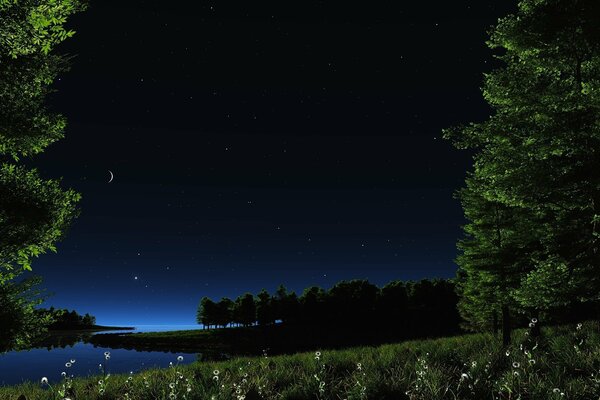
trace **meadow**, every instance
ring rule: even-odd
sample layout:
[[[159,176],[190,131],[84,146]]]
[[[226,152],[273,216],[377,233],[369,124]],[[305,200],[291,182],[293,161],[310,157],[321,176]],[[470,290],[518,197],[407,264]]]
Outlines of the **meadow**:
[[[326,350],[289,355],[240,358],[218,362],[198,362],[184,366],[178,364],[182,359],[174,355],[172,365],[168,368],[145,371],[139,374],[110,375],[110,353],[95,377],[72,377],[67,373],[70,360],[66,360],[62,382],[49,386],[41,376],[39,381],[11,387],[0,388],[0,400],[97,399],[232,399],[236,400],[273,399],[301,400],[354,399],[598,399],[600,395],[600,326],[596,321],[582,324],[543,328],[541,338],[532,339],[527,330],[515,330],[512,345],[504,347],[499,339],[490,334],[477,334],[340,350]],[[58,371],[47,372],[56,375]]]

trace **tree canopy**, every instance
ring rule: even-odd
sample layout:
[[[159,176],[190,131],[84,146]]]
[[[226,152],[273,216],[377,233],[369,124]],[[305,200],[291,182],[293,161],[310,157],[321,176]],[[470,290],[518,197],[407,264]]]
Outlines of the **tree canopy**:
[[[47,97],[52,91],[52,84],[59,73],[66,70],[67,58],[53,53],[54,47],[75,33],[64,26],[69,16],[85,8],[85,4],[79,0],[0,0],[0,273],[1,333],[0,344],[3,348],[22,347],[46,328],[51,316],[34,312],[34,308],[40,301],[32,287],[38,280],[27,279],[17,283],[13,279],[25,270],[31,270],[32,259],[47,251],[56,251],[55,244],[64,234],[77,212],[76,205],[80,197],[78,193],[61,188],[59,180],[43,179],[38,172],[23,165],[21,160],[42,152],[48,146],[63,137],[66,122],[62,116],[49,111],[46,103]]]
[[[494,114],[486,121],[448,130],[444,133],[458,148],[475,150],[474,167],[467,179],[467,186],[458,193],[468,220],[464,239],[458,244],[462,254],[458,257],[462,314],[474,325],[481,325],[485,315],[500,307],[513,307],[532,316],[542,312],[549,317],[558,309],[589,301],[597,301],[600,293],[599,253],[600,189],[600,106],[600,4],[594,0],[523,0],[519,4],[517,12],[499,20],[490,33],[489,47],[497,51],[503,66],[485,75],[483,94]]]

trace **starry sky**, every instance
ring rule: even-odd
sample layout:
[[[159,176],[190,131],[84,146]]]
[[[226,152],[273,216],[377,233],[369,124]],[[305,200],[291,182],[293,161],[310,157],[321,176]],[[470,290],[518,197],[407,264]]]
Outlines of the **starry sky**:
[[[454,276],[456,247],[464,219],[453,192],[461,186],[472,157],[441,138],[442,128],[487,118],[490,111],[480,95],[483,73],[492,69],[496,62],[485,44],[487,29],[516,6],[495,0],[408,2],[385,0],[370,2],[301,0],[169,2],[130,0],[126,2],[92,0],[89,9],[69,22],[78,34],[58,49],[73,56],[71,70],[58,81],[49,105],[70,120],[65,138],[31,161],[48,178],[63,177],[63,185],[82,192],[81,214],[58,247],[58,253],[41,256],[33,266],[52,295],[46,304],[95,314],[100,324],[194,324],[198,300],[205,295],[216,300],[266,288],[272,292],[281,283],[298,292],[310,285],[329,287],[341,279],[366,278],[381,286],[390,280]]]

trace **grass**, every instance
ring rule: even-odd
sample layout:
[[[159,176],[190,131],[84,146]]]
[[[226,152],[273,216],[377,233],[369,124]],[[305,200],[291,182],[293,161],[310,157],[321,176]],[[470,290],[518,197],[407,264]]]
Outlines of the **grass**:
[[[531,340],[524,330],[515,332],[513,345],[505,349],[492,335],[478,334],[431,340],[413,341],[375,347],[361,347],[344,350],[314,352],[272,357],[237,358],[220,362],[199,362],[181,367],[175,358],[171,368],[146,371],[135,375],[105,375],[83,378],[65,377],[63,382],[50,388],[37,382],[10,387],[0,388],[0,399],[17,400],[22,394],[27,400],[70,399],[190,399],[239,400],[268,399],[307,400],[407,399],[414,400],[457,399],[551,399],[598,399],[600,395],[600,332],[598,323],[588,322],[579,327],[567,326],[544,329],[542,338],[537,341]]]

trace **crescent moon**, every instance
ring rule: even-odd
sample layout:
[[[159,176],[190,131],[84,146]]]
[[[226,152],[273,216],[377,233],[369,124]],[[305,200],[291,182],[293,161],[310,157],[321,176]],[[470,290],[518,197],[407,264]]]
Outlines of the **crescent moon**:
[[[108,182],[109,183],[111,183],[112,182],[114,178],[114,173],[113,175],[112,171],[108,170],[108,171],[110,174],[110,178]]]

